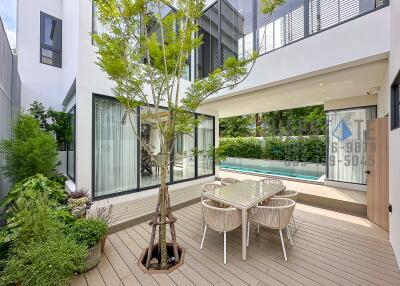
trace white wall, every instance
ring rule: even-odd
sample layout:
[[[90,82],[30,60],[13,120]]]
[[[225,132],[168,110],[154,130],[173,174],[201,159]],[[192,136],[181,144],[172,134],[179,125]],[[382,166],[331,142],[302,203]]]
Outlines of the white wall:
[[[27,107],[35,100],[39,101],[48,106],[59,108],[64,95],[62,88],[63,84],[63,70],[59,68],[40,63],[40,13],[41,11],[63,20],[62,0],[18,0],[17,19],[17,52],[19,56],[18,67],[22,83],[21,88],[21,103],[23,107]],[[63,55],[63,64],[67,60]]]
[[[393,211],[390,217],[390,231],[389,235],[391,243],[397,259],[398,264],[400,264],[400,180],[398,164],[400,160],[400,129],[395,130],[390,132],[389,139],[389,201],[393,207]],[[390,5],[391,11],[390,21],[391,23],[391,48],[389,64],[388,79],[388,94],[387,98],[388,106],[390,104],[389,87],[396,75],[400,69],[400,35],[399,31],[400,23],[400,1],[391,1]]]
[[[210,101],[226,96],[231,96],[281,84],[318,75],[353,66],[357,66],[361,64],[387,58],[389,50],[389,30],[390,8],[387,7],[338,26],[282,48],[260,57],[257,61],[250,75],[245,81],[232,91],[224,91],[210,97]]]

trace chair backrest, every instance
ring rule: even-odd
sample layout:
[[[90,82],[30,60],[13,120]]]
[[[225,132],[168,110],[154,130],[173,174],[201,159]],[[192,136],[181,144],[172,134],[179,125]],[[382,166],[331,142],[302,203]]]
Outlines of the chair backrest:
[[[295,200],[293,201],[297,202],[298,196],[298,192],[293,190],[284,190],[275,195],[274,198],[285,198]]]
[[[210,200],[202,200],[202,209],[203,213],[204,221],[210,228],[216,231],[220,231],[222,232],[226,231],[230,231],[236,228],[241,225],[241,211],[237,209],[232,207],[222,206],[218,206],[217,202]]]
[[[263,179],[260,181],[266,184],[270,184],[283,186],[283,182],[281,180],[273,178],[267,178]]]
[[[294,200],[283,198],[270,198],[264,205],[256,207],[252,214],[252,218],[256,221],[268,227],[275,229],[283,229],[287,227],[293,214],[294,209],[296,204]]]
[[[203,192],[214,191],[214,190],[222,187],[222,185],[215,183],[207,183],[203,185]]]
[[[222,185],[226,186],[229,185],[233,184],[237,182],[239,182],[239,180],[234,178],[222,178],[221,181]]]

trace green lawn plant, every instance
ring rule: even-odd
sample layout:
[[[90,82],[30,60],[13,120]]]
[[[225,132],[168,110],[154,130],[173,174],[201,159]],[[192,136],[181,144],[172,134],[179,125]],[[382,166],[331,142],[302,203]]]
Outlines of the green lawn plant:
[[[123,121],[131,125],[133,131],[150,158],[160,167],[159,205],[156,209],[159,228],[159,238],[160,254],[159,269],[167,269],[167,253],[166,230],[168,203],[168,171],[177,134],[191,134],[202,119],[192,116],[202,102],[210,96],[223,89],[232,89],[247,78],[257,57],[257,52],[244,59],[228,58],[221,66],[210,73],[206,78],[192,82],[181,83],[187,61],[193,52],[203,44],[203,36],[199,31],[198,20],[202,15],[205,8],[205,0],[93,0],[98,12],[97,16],[103,28],[101,33],[93,34],[93,38],[98,50],[98,65],[116,85],[113,91],[117,99],[122,103],[126,110]],[[156,157],[151,151],[151,146],[138,134],[134,120],[138,116],[144,120],[149,119],[153,121],[160,143],[160,156]],[[172,224],[171,230],[175,261],[178,261],[174,229]],[[274,9],[282,0],[269,0]],[[153,248],[155,230],[148,244]],[[168,6],[177,8],[168,13]],[[137,107],[142,107],[142,112],[137,113]],[[168,108],[167,115],[161,105]],[[267,7],[265,11],[269,13],[273,11]]]
[[[3,158],[5,163],[0,169],[11,182],[15,183],[29,177],[37,174],[41,174],[47,177],[55,176],[56,168],[59,163],[57,149],[57,144],[52,134],[47,133],[41,129],[37,120],[31,116],[21,113],[13,126],[13,138],[0,142],[0,154]]]
[[[89,248],[95,246],[106,235],[107,231],[107,226],[104,222],[99,219],[90,218],[88,219],[81,219],[77,220],[70,228],[69,233],[73,239]]]
[[[18,227],[9,228],[10,235],[12,240],[12,246],[9,254],[5,261],[3,261],[4,268],[0,274],[0,285],[11,285],[18,282],[22,285],[39,286],[67,285],[75,272],[83,270],[84,264],[84,258],[87,254],[87,250],[84,244],[79,243],[68,234],[66,225],[57,219],[57,213],[53,205],[53,201],[49,199],[46,193],[39,192],[35,200],[24,198],[17,201],[13,208],[13,220],[18,222]]]

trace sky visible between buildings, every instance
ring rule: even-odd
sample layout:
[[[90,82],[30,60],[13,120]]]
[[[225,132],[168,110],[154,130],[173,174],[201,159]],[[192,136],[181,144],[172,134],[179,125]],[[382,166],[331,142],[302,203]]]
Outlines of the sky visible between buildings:
[[[7,34],[10,45],[14,50],[16,46],[16,12],[17,0],[0,0],[0,16]]]

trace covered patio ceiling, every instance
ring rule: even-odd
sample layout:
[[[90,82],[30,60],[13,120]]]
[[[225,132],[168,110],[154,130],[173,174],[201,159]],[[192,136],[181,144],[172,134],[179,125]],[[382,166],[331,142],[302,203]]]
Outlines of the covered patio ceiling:
[[[388,65],[387,60],[380,60],[352,67],[320,74],[301,79],[294,79],[290,82],[280,83],[257,90],[239,94],[235,94],[208,100],[201,107],[205,109],[218,110],[220,118],[256,113],[288,109],[321,104],[329,101],[361,96],[365,96],[378,93],[383,84]]]

